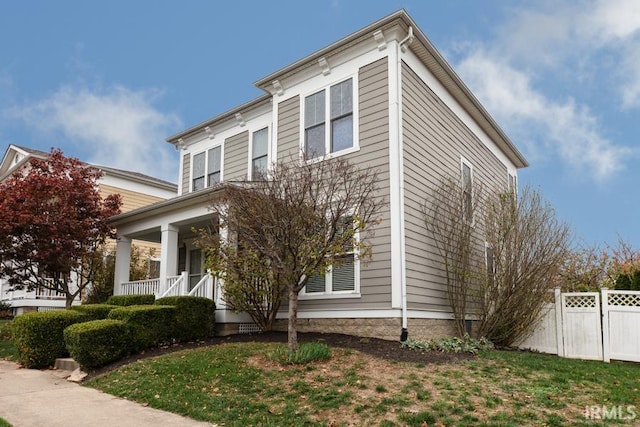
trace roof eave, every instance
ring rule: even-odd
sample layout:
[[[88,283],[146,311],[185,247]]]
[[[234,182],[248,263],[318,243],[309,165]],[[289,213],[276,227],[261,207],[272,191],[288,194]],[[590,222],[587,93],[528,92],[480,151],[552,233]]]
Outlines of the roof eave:
[[[255,82],[254,85],[266,91],[273,82],[293,73],[298,69],[302,69],[310,63],[324,56],[337,49],[373,32],[398,20],[402,21],[407,27],[413,27],[415,35],[433,59],[433,65],[440,70],[431,70],[438,78],[447,77],[449,81],[442,82],[466,110],[493,139],[497,139],[498,144],[502,150],[518,169],[529,165],[526,159],[465,84],[404,9],[401,9],[393,13],[297,61]],[[465,107],[464,99],[468,100],[470,105]]]
[[[128,173],[128,171],[120,170],[98,165],[91,165],[106,175],[111,175],[133,181],[174,192],[177,192],[178,187],[177,184],[152,177],[144,175]]]
[[[191,136],[199,132],[207,126],[211,126],[225,119],[233,116],[237,113],[257,106],[266,101],[271,99],[271,94],[266,93],[239,106],[208,119],[185,130],[166,138],[166,142],[176,145],[179,139],[183,139]]]

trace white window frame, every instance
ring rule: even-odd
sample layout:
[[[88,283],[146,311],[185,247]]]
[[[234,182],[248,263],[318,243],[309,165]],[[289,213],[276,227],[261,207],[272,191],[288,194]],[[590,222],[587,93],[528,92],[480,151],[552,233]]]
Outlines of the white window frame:
[[[250,130],[249,133],[248,161],[248,171],[247,175],[250,181],[254,181],[253,170],[253,141],[254,133],[258,132],[262,130],[267,129],[267,170],[266,168],[267,177],[268,179],[271,168],[272,155],[271,157],[272,133],[271,135],[272,130],[270,125],[265,125],[254,130]]]
[[[300,125],[299,150],[300,160],[305,159],[306,148],[305,127],[305,101],[307,97],[322,91],[325,91],[325,155],[305,160],[309,163],[320,161],[326,159],[333,158],[356,152],[360,150],[359,139],[359,88],[358,73],[345,75],[321,87],[317,87],[312,90],[300,94]],[[352,80],[352,103],[353,143],[352,147],[331,153],[331,112],[330,91],[331,87],[350,79]]]
[[[224,145],[225,144],[221,143],[210,146],[203,150],[197,152],[191,153],[190,164],[190,192],[199,191],[212,187],[208,185],[209,167],[209,151],[220,147],[220,182],[223,182],[224,176]],[[200,154],[204,154],[205,163],[204,168],[204,187],[198,190],[194,190],[194,157]]]
[[[355,298],[361,298],[360,287],[360,258],[358,252],[355,247],[352,251],[343,253],[345,255],[349,255],[353,254],[354,282],[354,290],[337,291],[333,291],[333,266],[329,266],[324,276],[325,282],[325,291],[308,293],[306,291],[306,286],[302,289],[299,295],[299,299],[303,300],[324,299]],[[360,231],[356,229],[354,236],[356,242],[360,242]],[[348,215],[352,216],[355,214],[351,213]]]
[[[509,192],[513,191],[514,195],[516,195],[517,197],[518,191],[518,182],[517,175],[513,173],[509,172],[507,172],[507,188]]]
[[[490,243],[485,241],[484,243],[485,249],[485,265],[487,273],[492,275],[494,281],[495,279],[496,268],[495,265],[495,253]],[[489,253],[491,253],[491,265],[489,263]],[[490,268],[491,266],[491,271],[490,272]]]
[[[475,196],[473,192],[474,182],[474,169],[472,163],[462,156],[460,158],[460,180],[464,195],[464,189],[465,185],[464,178],[464,170],[465,166],[469,168],[470,172],[470,204],[469,209],[471,209],[471,218],[462,218],[466,221],[468,221],[473,224],[475,219],[473,209],[472,211]],[[463,204],[467,202],[464,200]]]

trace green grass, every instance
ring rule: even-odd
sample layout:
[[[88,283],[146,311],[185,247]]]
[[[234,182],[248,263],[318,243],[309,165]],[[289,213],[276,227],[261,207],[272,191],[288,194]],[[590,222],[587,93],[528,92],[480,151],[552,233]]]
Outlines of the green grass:
[[[12,427],[12,425],[2,418],[0,418],[0,427]]]
[[[224,426],[260,425],[264,426],[347,425],[391,426],[395,425],[508,426],[544,425],[555,426],[596,426],[634,424],[633,420],[597,420],[585,418],[585,409],[594,406],[632,406],[640,417],[640,365],[573,360],[531,353],[492,351],[483,352],[475,359],[455,364],[423,365],[384,361],[351,350],[333,349],[331,359],[304,364],[281,364],[270,357],[280,346],[276,344],[258,343],[238,343],[180,352],[152,359],[138,361],[87,383],[91,387],[155,407]]]
[[[12,320],[0,320],[0,360],[17,360],[17,350],[11,341],[11,330]],[[0,422],[0,427],[3,425]]]

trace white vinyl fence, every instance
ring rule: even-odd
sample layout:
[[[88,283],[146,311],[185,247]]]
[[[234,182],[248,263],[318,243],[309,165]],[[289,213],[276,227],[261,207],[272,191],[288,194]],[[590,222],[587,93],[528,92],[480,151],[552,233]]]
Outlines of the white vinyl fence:
[[[558,290],[555,291],[555,302],[544,306],[542,319],[531,335],[517,347],[555,354],[564,357],[610,361],[610,359],[640,362],[640,291],[616,291],[604,289],[600,292],[562,293]]]

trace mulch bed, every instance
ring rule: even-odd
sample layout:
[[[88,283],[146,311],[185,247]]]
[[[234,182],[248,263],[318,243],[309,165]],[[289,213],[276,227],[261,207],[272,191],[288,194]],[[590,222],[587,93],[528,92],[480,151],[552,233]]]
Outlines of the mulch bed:
[[[462,353],[446,353],[430,351],[421,351],[413,350],[400,346],[401,342],[331,333],[298,333],[298,341],[302,343],[307,342],[322,342],[332,347],[353,349],[382,359],[391,361],[427,364],[436,363],[454,363],[464,360],[472,359],[474,355]],[[89,373],[85,380],[90,379],[137,360],[166,354],[185,349],[199,348],[226,343],[253,342],[266,342],[287,343],[287,332],[266,332],[251,334],[240,334],[221,337],[213,337],[207,340],[164,347],[150,349],[105,366]]]

